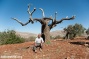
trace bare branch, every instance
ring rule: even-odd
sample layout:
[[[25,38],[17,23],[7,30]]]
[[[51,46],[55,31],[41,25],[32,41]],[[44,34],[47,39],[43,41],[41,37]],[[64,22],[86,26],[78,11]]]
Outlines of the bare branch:
[[[52,21],[52,23],[53,23],[55,19],[51,17],[53,16],[51,15],[50,17]]]
[[[74,16],[70,17],[72,18],[62,18],[61,20],[57,21],[55,21],[49,25],[50,29],[51,29],[56,26],[56,25],[60,23],[64,20],[72,20],[76,17]]]
[[[36,12],[36,8],[34,8],[34,9],[31,13],[30,10],[30,3],[28,6],[28,11],[27,12],[29,13],[30,17],[29,18],[32,22],[33,23],[34,19],[33,21],[32,15],[34,12],[35,10]]]
[[[50,30],[57,25],[53,22],[54,23],[52,23],[48,25],[50,29]]]
[[[56,19],[57,11],[56,13],[55,11],[55,21]]]
[[[11,18],[14,20],[15,20],[23,26],[24,26],[31,22],[31,20],[30,20],[24,24],[22,22],[15,18]]]
[[[24,26],[31,22],[32,23],[34,23],[34,21],[32,17],[32,15],[36,9],[35,7],[34,9],[31,13],[30,10],[30,3],[28,6],[28,11],[26,12],[28,12],[30,16],[28,22],[27,21],[24,25],[22,22],[15,18],[11,18],[14,20],[15,20],[23,26]]]
[[[53,22],[56,22],[56,18],[57,12],[55,12],[55,18],[54,16]]]
[[[68,16],[65,17],[68,18]]]
[[[74,16],[73,16],[70,18],[66,17],[68,18],[63,18],[59,21],[56,21],[56,24],[60,23],[64,20],[72,20],[76,17]]]
[[[43,23],[42,19],[35,18],[34,21],[36,21],[37,23],[37,21],[41,23],[42,25]]]
[[[52,21],[52,23],[56,21],[56,18],[57,12],[55,12],[55,17],[53,19],[52,16],[50,17]]]
[[[42,12],[43,17],[45,17],[44,10],[41,8],[39,8]]]

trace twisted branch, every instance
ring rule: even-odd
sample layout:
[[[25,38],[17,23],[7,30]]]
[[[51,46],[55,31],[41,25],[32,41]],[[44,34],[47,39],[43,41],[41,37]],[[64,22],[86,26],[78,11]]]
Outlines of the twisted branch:
[[[72,18],[62,18],[61,20],[57,21],[55,21],[49,25],[50,29],[50,30],[58,24],[65,20],[72,20],[76,17],[74,16],[70,17]]]
[[[30,10],[30,3],[28,6],[28,11],[27,11],[30,16],[29,19],[33,22],[31,23],[35,23],[32,21],[34,21],[32,17],[32,15],[34,12],[35,10],[36,12],[36,8],[34,8],[34,9],[31,13]]]
[[[39,8],[42,12],[43,17],[45,17],[44,10],[41,8]]]
[[[26,23],[22,23],[22,22],[15,18],[11,18],[21,24],[23,26],[24,26],[30,23],[30,22],[33,23],[34,23],[34,19],[32,18],[32,14],[35,12],[36,8],[34,8],[34,9],[31,13],[30,10],[30,5],[28,5],[28,11],[26,12],[28,12],[30,16],[28,21]]]
[[[72,18],[62,18],[61,20],[57,21],[56,20],[56,24],[58,24],[65,20],[72,20],[76,17],[74,16],[70,17]]]
[[[30,23],[32,21],[30,20],[24,24],[25,23],[23,23],[17,19],[15,18],[10,18],[14,20],[15,20],[23,26],[24,26]]]

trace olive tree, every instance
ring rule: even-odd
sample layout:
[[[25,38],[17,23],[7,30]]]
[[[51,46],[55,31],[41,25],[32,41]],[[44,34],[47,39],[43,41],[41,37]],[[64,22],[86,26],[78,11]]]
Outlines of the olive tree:
[[[25,23],[23,23],[16,18],[11,18],[21,24],[23,26],[28,25],[26,24],[32,23],[32,24],[36,21],[40,23],[41,25],[41,34],[42,32],[45,36],[46,41],[47,40],[50,39],[50,30],[56,26],[58,24],[65,20],[72,20],[76,17],[75,16],[69,17],[71,18],[66,17],[59,20],[56,20],[57,11],[56,13],[55,11],[55,17],[54,18],[52,17],[45,17],[44,10],[42,8],[38,8],[42,11],[43,18],[34,18],[32,17],[33,13],[37,10],[36,9],[35,7],[31,13],[30,9],[30,3],[28,6],[28,11],[27,11],[29,15],[29,20]],[[51,21],[52,21],[50,25],[49,22]]]

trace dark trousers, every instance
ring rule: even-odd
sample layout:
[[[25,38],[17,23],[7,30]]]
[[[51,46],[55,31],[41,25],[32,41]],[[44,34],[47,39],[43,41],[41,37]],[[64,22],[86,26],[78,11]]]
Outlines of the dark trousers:
[[[39,49],[42,49],[42,47],[41,43],[36,43],[36,46],[33,47],[33,51],[35,51],[39,46]]]

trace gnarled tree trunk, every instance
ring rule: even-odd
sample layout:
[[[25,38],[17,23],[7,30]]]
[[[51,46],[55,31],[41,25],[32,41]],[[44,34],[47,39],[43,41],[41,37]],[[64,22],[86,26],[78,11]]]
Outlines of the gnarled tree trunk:
[[[30,5],[28,5],[28,11],[27,11],[29,15],[30,16],[28,21],[26,23],[22,23],[22,22],[15,18],[11,18],[14,20],[15,20],[23,26],[24,26],[30,23],[34,23],[34,21],[36,21],[40,22],[42,26],[41,30],[41,34],[42,32],[45,36],[45,39],[48,40],[50,39],[50,30],[56,26],[58,24],[65,20],[72,20],[76,17],[75,16],[69,17],[71,18],[65,17],[67,18],[63,18],[60,20],[56,20],[56,16],[57,12],[55,14],[55,18],[49,17],[45,17],[44,11],[41,7],[40,9],[42,12],[43,16],[44,17],[40,19],[36,18],[37,19],[34,18],[33,20],[32,15],[36,10],[36,9],[35,7],[31,13],[30,9]],[[52,23],[48,25],[49,21],[52,21]]]
[[[44,34],[45,38],[45,40],[49,40],[50,38],[50,29],[48,25],[42,25],[41,32],[42,33]]]

